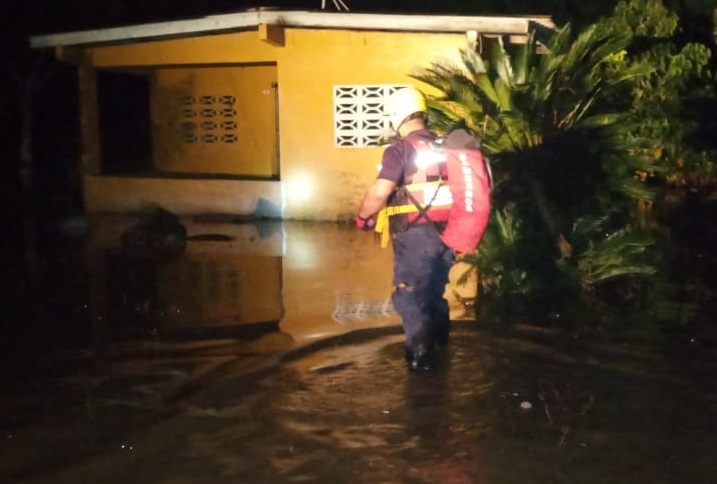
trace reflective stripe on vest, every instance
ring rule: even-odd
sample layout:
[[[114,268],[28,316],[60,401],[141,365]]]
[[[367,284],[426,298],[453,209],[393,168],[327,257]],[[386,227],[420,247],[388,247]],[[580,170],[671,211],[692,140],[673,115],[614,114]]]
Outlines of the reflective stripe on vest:
[[[447,155],[443,150],[435,149],[429,141],[414,138],[409,135],[405,140],[415,149],[415,156],[412,161],[417,171],[405,180],[406,185],[402,188],[410,193],[413,199],[419,203],[418,212],[426,208],[430,221],[446,221],[448,212],[453,202],[450,188],[445,184]],[[408,222],[410,223],[417,220],[422,223],[429,221],[416,212],[407,212]]]
[[[442,150],[434,149],[429,141],[409,137],[404,139],[416,150],[413,162],[417,170],[414,174],[406,179],[407,184],[399,189],[410,193],[409,202],[403,205],[389,205],[378,213],[375,229],[381,236],[381,246],[386,247],[390,238],[389,224],[388,219],[393,216],[406,216],[408,224],[443,222],[447,221],[453,200],[450,188],[445,181],[447,155]],[[414,204],[411,198],[415,200]]]

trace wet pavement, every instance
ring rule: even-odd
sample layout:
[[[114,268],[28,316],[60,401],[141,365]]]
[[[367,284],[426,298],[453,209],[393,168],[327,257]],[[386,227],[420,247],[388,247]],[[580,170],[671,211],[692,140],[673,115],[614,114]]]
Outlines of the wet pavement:
[[[685,332],[666,333],[578,331],[570,325],[506,324],[494,319],[478,321],[464,308],[472,293],[465,287],[448,287],[454,321],[450,345],[437,371],[410,373],[404,368],[401,331],[390,305],[390,250],[381,250],[368,235],[336,224],[186,222],[190,242],[182,255],[160,260],[126,257],[117,244],[130,219],[104,219],[82,243],[56,247],[40,261],[42,304],[12,310],[12,344],[5,340],[2,371],[0,470],[1,482],[56,483],[333,482],[492,483],[709,483],[717,473],[714,433],[717,428],[717,346]]]

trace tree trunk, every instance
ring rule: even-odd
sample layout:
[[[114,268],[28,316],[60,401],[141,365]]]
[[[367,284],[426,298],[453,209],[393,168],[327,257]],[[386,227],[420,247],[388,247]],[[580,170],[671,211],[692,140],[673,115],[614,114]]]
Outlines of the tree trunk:
[[[530,178],[529,183],[539,211],[542,219],[554,240],[557,248],[560,254],[560,259],[566,259],[572,256],[573,249],[562,231],[558,222],[558,218],[555,214],[541,186]]]

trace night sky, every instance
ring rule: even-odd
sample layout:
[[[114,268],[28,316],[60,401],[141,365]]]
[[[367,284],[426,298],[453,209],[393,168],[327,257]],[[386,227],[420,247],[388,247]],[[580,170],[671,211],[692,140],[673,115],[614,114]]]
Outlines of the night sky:
[[[31,2],[16,0],[2,0],[0,8],[9,13],[4,20],[21,18],[25,20],[20,24],[10,21],[13,30],[34,30],[35,33],[105,27],[126,24],[198,17],[215,14],[238,12],[259,6],[286,9],[320,10],[322,0],[184,0],[180,2],[175,0],[35,0]],[[352,12],[440,13],[461,13],[476,12],[476,2],[455,0],[447,1],[424,0],[420,2],[407,0],[343,0]],[[480,2],[482,6],[481,13],[489,13],[486,9],[496,12],[519,9],[521,2],[504,2],[500,0],[494,0],[490,2]],[[336,11],[332,0],[326,0],[326,11]]]
[[[207,15],[238,12],[259,6],[287,9],[320,10],[322,0],[151,0],[1,0],[0,5],[0,16],[10,31],[40,33],[97,28],[135,23],[197,17]],[[603,1],[601,7],[583,5],[575,0],[480,0],[343,0],[352,12],[430,13],[455,14],[550,14],[560,18],[567,14],[574,15],[590,14],[614,3],[614,1]],[[326,0],[326,11],[336,11],[332,0]]]

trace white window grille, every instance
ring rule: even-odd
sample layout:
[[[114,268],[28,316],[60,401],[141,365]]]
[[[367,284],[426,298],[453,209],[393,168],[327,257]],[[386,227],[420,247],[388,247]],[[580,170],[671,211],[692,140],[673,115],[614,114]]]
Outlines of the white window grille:
[[[360,147],[377,145],[388,127],[388,120],[383,111],[383,107],[388,97],[396,91],[407,86],[384,84],[382,85],[334,85],[334,135],[336,147]]]

